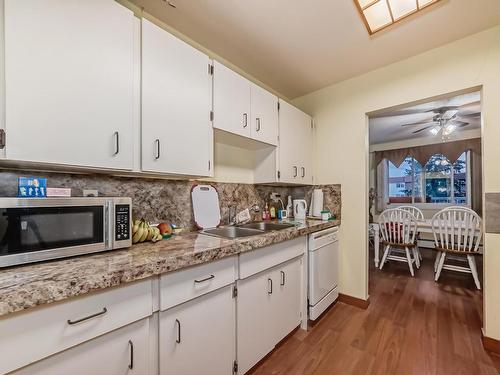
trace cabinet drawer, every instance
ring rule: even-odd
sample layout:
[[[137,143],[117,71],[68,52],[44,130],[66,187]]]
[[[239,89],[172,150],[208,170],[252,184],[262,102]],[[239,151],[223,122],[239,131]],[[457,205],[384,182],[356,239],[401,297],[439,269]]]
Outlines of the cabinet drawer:
[[[152,311],[152,304],[151,279],[142,281],[111,289],[47,306],[12,315],[0,320],[0,352],[2,356],[0,363],[0,375],[29,364],[116,329],[151,315]]]
[[[248,277],[299,256],[305,253],[307,247],[306,244],[306,237],[304,236],[288,241],[241,254],[240,253],[239,268],[239,278],[244,279]]]
[[[160,283],[160,310],[164,310],[230,284],[234,282],[237,276],[237,257],[233,256],[228,258],[182,270],[161,276]]]

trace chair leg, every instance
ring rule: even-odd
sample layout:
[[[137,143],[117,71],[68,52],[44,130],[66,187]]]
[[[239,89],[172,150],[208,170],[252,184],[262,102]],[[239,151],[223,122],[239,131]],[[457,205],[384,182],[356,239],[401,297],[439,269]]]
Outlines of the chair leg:
[[[479,279],[478,275],[477,270],[475,259],[473,255],[467,255],[468,262],[474,279],[475,284],[478,290],[482,289],[481,288]]]
[[[390,252],[390,247],[391,246],[387,245],[384,252],[380,265],[380,269],[381,271],[385,263]]]
[[[446,257],[446,253],[445,252],[441,252],[440,255],[439,263],[436,271],[435,280],[437,282],[440,276],[444,263]]]
[[[418,247],[413,247],[412,250],[414,257],[417,270],[418,269],[419,269],[421,264],[420,261],[420,255]]]
[[[436,274],[438,267],[439,263],[441,254],[442,253],[438,251],[437,250],[436,255],[434,266],[434,271]]]
[[[413,261],[409,251],[408,247],[405,247],[406,254],[407,260],[409,266],[410,272],[412,277],[414,277]]]

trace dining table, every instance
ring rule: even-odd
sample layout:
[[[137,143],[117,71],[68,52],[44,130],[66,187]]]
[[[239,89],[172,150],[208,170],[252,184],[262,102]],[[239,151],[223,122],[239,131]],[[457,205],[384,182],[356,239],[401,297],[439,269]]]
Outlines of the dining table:
[[[374,259],[375,267],[378,268],[380,259],[379,255],[380,251],[380,227],[378,223],[369,223],[369,230],[373,233],[374,255]],[[423,220],[417,220],[417,233],[428,233],[433,234],[432,225],[432,219],[427,219]],[[460,226],[465,227],[463,222],[455,221],[453,226],[458,229]],[[481,232],[481,228],[478,227],[476,230]],[[450,227],[452,226],[450,222]]]

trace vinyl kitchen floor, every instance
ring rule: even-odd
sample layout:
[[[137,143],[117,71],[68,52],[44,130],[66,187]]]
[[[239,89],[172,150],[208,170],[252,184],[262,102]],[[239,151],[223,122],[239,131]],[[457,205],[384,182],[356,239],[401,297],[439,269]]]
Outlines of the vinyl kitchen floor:
[[[412,374],[416,375],[429,374],[443,375],[448,374],[500,374],[500,356],[484,352],[481,341],[482,293],[475,289],[471,275],[444,271],[438,284],[433,281],[433,251],[423,249],[423,266],[416,274],[416,278],[411,278],[406,264],[395,262],[388,263],[382,272],[375,269],[370,257],[370,305],[367,311],[341,303],[336,303],[308,333],[298,330],[286,340],[253,371],[252,375],[284,374],[288,375],[309,374]],[[483,268],[480,261],[477,268]]]

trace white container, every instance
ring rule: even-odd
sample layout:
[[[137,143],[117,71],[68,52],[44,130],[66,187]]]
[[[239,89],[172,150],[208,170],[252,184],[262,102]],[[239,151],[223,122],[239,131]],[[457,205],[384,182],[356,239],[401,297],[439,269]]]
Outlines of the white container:
[[[307,202],[303,199],[298,199],[293,201],[294,218],[297,220],[305,220],[306,216],[307,208]]]

